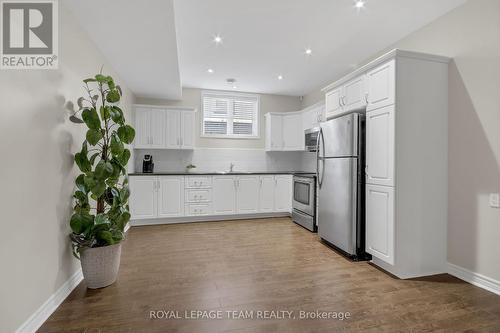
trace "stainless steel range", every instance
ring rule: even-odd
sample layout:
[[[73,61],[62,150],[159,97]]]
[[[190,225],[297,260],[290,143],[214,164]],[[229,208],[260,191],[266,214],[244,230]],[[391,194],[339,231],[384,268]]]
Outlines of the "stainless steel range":
[[[311,231],[315,232],[317,231],[316,218],[316,175],[294,175],[293,180],[293,203],[292,220],[296,223]]]

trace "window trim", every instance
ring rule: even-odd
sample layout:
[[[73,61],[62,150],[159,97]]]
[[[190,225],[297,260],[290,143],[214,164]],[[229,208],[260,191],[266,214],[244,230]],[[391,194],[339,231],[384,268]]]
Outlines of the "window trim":
[[[228,91],[208,90],[202,90],[200,100],[200,138],[227,139],[232,139],[253,140],[257,140],[261,139],[260,128],[261,127],[260,120],[260,94],[254,94],[235,92]],[[220,134],[204,134],[204,97],[207,95],[217,96],[224,97],[236,97],[251,98],[255,98],[257,101],[256,124],[257,122],[256,131],[256,135],[249,136],[249,135]]]

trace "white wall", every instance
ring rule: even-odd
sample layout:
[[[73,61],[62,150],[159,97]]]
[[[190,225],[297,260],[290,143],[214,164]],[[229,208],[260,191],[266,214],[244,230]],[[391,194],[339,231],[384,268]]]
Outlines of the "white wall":
[[[79,150],[85,133],[84,126],[71,123],[67,120],[68,115],[60,105],[66,100],[75,101],[83,92],[81,80],[97,73],[103,63],[105,73],[114,75],[116,82],[121,83],[101,54],[76,24],[74,19],[64,7],[60,5],[59,49],[60,70],[50,70],[0,71],[0,155],[2,159],[0,177],[2,189],[0,193],[2,229],[0,233],[0,264],[1,268],[0,289],[0,332],[13,332],[24,322],[79,268],[79,262],[71,256],[69,237],[69,219],[71,212],[71,198],[77,171],[73,164],[73,153]],[[121,102],[128,118],[134,95],[122,84],[126,98]]]
[[[493,192],[500,192],[500,107],[498,101],[498,94],[500,90],[500,0],[469,0],[467,3],[403,39],[380,54],[394,48],[444,55],[454,59],[449,68],[449,145],[448,262],[500,281],[500,266],[497,261],[500,256],[499,236],[500,232],[500,209],[490,208],[488,204],[488,193]],[[315,91],[304,98],[304,107],[324,98],[319,91]],[[332,82],[339,78],[332,77]]]
[[[269,112],[284,112],[297,111],[301,109],[301,102],[299,97],[284,96],[280,95],[260,94],[260,139],[235,139],[205,138],[200,136],[201,118],[201,89],[189,88],[183,88],[183,95],[182,100],[178,101],[161,100],[155,99],[143,98],[137,97],[137,104],[165,105],[174,106],[186,106],[196,108],[198,111],[195,118],[196,125],[195,129],[196,133],[195,142],[195,147],[220,148],[260,148],[264,149],[265,145],[265,126],[264,115]]]

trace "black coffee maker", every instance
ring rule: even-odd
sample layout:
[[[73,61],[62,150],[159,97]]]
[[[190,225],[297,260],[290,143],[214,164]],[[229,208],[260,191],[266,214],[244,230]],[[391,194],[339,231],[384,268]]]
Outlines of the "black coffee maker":
[[[153,159],[152,155],[145,155],[143,161],[143,173],[153,173],[154,167]]]

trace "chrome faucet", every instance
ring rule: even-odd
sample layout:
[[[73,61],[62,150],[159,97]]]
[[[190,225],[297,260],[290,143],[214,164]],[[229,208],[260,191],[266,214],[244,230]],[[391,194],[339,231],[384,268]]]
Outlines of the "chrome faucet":
[[[232,163],[230,163],[230,171],[228,172],[233,172],[233,169],[235,165]]]

